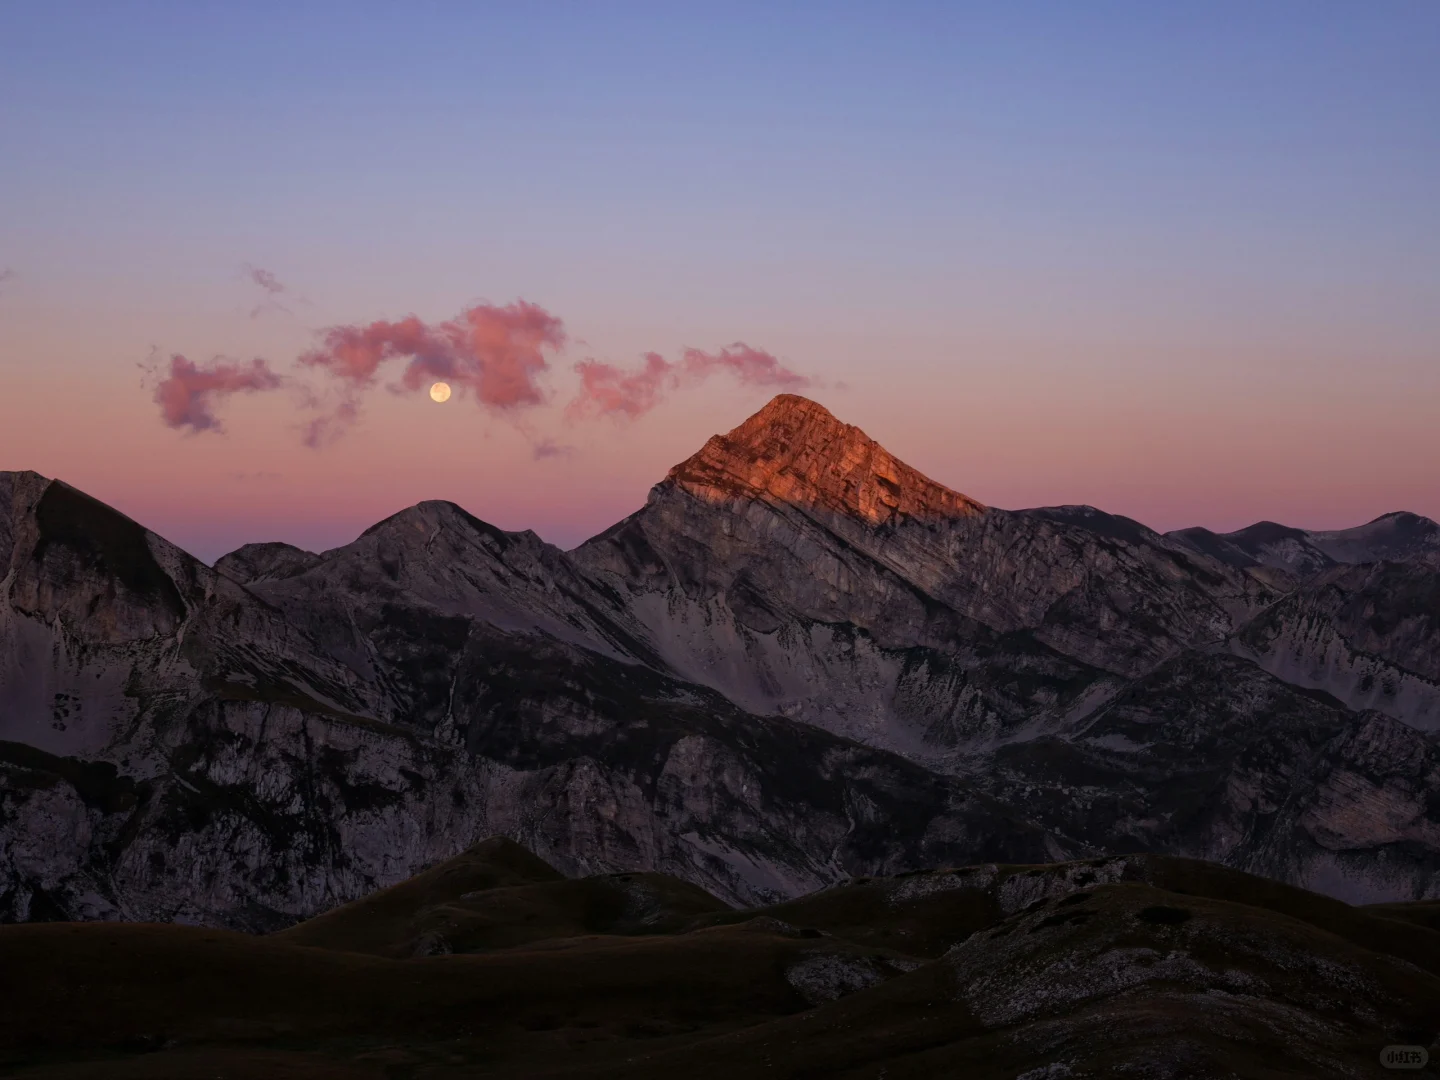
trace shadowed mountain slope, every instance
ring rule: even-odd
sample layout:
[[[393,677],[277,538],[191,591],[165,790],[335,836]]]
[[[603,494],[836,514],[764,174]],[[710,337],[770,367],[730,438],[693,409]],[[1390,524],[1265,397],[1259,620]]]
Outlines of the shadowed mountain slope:
[[[1440,731],[1440,560],[1425,559],[1336,566],[1305,583],[1244,627],[1233,637],[1232,650],[1253,660],[1278,677],[1301,686],[1325,691],[1352,709],[1374,709],[1425,731]]]

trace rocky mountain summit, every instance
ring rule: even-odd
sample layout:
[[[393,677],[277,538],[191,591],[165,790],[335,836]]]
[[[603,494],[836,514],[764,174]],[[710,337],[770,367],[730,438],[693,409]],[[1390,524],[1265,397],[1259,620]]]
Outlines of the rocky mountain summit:
[[[729,434],[713,436],[698,453],[670,470],[666,481],[697,497],[718,503],[734,498],[763,500],[856,517],[873,526],[908,520],[939,520],[980,515],[986,507],[925,477],[895,457],[855,427],[840,422],[822,406],[801,396],[781,395]]]
[[[316,554],[281,544],[249,544],[208,567],[95,499],[34,473],[0,473],[0,921],[76,918],[172,920],[243,929],[273,930],[401,880],[491,834],[511,836],[567,874],[662,871],[737,904],[775,903],[850,877],[987,861],[1038,862],[1148,851],[1200,857],[1356,902],[1440,898],[1440,571],[1434,522],[1399,513],[1338,533],[1159,534],[1132,520],[1077,506],[1011,511],[985,506],[920,474],[813,401],[785,394],[669,472],[637,512],[571,552],[494,527],[449,502],[423,502],[376,524],[350,545]]]

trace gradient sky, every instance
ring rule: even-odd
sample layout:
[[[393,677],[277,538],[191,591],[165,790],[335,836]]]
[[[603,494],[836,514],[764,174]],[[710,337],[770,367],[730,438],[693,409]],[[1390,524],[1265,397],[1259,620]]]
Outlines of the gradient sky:
[[[1265,517],[1307,527],[1343,527],[1402,507],[1440,518],[1440,5],[1435,0],[824,4],[0,2],[0,272],[0,467],[33,469],[86,489],[209,561],[243,541],[279,539],[321,549],[422,498],[449,498],[489,521],[570,546],[635,509],[667,468],[760,407],[772,392],[713,377],[633,421],[565,421],[578,359],[624,364],[745,341],[820,382],[810,394],[933,478],[999,507],[1088,502],[1165,529],[1194,524],[1229,530]],[[264,358],[284,368],[328,326],[408,315],[445,320],[475,301],[532,301],[562,318],[573,341],[543,378],[555,404],[507,417],[466,401],[372,393],[359,422],[333,445],[304,448],[293,394],[238,395],[217,405],[224,433],[168,429],[138,366],[153,356]],[[266,268],[288,287],[269,304],[246,267]],[[552,439],[572,452],[535,459],[534,440]]]

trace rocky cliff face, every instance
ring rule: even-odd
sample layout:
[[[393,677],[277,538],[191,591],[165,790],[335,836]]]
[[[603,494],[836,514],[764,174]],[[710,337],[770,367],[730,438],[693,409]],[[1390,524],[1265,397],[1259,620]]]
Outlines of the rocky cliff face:
[[[1245,660],[1218,652],[1187,652],[1165,663],[1065,732],[1003,747],[996,754],[985,786],[1001,801],[1024,806],[1065,845],[1112,851],[1157,851],[1196,855],[1362,904],[1395,895],[1428,895],[1440,880],[1440,757],[1435,738],[1375,712],[1352,712],[1328,695],[1285,683]]]
[[[1440,731],[1440,559],[1427,555],[1405,561],[1336,566],[1312,579],[1241,629],[1230,643],[1237,654],[1250,657],[1271,673],[1298,685],[1326,691],[1353,709],[1374,709],[1425,731]]]
[[[623,596],[670,667],[757,712],[779,712],[913,755],[947,757],[1060,723],[1183,648],[1220,641],[1281,595],[1263,580],[1175,545],[1146,530],[1097,529],[1066,520],[986,508],[923,478],[814,403],[783,395],[729,435],[715,438],[653,489],[645,508],[571,554],[578,566]]]
[[[528,533],[504,533],[449,503],[423,503],[379,523],[349,546],[316,555],[280,544],[248,545],[209,568],[79,491],[32,474],[0,474],[0,916],[169,919],[252,928],[280,926],[398,880],[488,834],[509,834],[569,873],[660,869],[743,904],[789,897],[850,875],[986,860],[1033,861],[1145,849],[1193,854],[1351,898],[1405,899],[1440,895],[1440,796],[1432,791],[1437,749],[1436,574],[1423,521],[1394,515],[1324,548],[1332,564],[1305,579],[1292,563],[1233,558],[1085,506],[1012,512],[986,507],[922,476],[813,402],[785,395],[669,473],[639,512],[569,554]],[[1361,561],[1364,551],[1407,555],[1400,562]]]

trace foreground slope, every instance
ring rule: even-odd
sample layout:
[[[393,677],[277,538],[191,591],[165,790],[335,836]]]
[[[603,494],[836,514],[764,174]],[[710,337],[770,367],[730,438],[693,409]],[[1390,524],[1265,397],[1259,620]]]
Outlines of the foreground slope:
[[[397,957],[483,951],[550,939],[597,934],[651,934],[678,930],[702,914],[729,910],[725,904],[695,886],[667,875],[641,872],[569,879],[513,841],[497,836],[406,881],[321,914],[275,935],[276,939],[296,944]]]
[[[853,881],[769,908],[731,910],[676,881],[652,880],[656,892],[688,898],[650,921],[602,929],[531,917],[553,912],[542,893],[595,883],[565,880],[506,841],[490,841],[390,892],[334,911],[351,940],[297,944],[306,924],[265,938],[170,925],[62,924],[0,927],[0,965],[26,988],[0,1016],[0,1069],[30,1079],[143,1077],[453,1077],[880,1076],[1256,1076],[1353,1077],[1373,1075],[1380,1047],[1394,1043],[1433,1046],[1440,1031],[1440,932],[1207,863],[1153,856],[1124,856],[1050,865],[986,864]],[[453,937],[453,954],[405,960],[376,954],[373,945],[446,904],[517,889],[532,889],[533,905],[490,908],[492,939],[471,949]]]

